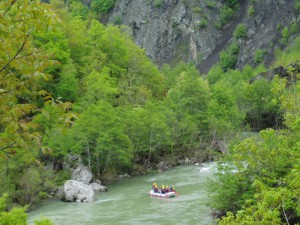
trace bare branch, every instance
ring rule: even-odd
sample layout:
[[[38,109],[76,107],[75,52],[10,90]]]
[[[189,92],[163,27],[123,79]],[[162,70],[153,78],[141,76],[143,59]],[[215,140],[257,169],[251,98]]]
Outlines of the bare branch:
[[[16,142],[17,141],[13,141],[12,143],[6,146],[0,148],[0,151],[2,151],[13,146]]]

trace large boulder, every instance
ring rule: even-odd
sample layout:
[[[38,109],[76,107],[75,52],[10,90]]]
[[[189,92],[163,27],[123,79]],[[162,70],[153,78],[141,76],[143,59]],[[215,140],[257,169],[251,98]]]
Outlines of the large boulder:
[[[95,194],[91,186],[78,181],[72,180],[67,180],[64,185],[63,188],[63,192],[61,196],[61,199],[65,201],[74,202],[74,201],[79,202],[91,202],[95,200]]]
[[[81,182],[85,184],[89,184],[91,182],[92,178],[92,173],[85,167],[81,164],[73,171],[72,175],[71,180],[73,180]]]
[[[93,191],[102,192],[103,192],[107,191],[107,187],[99,184],[97,183],[91,183],[90,185],[93,190]]]

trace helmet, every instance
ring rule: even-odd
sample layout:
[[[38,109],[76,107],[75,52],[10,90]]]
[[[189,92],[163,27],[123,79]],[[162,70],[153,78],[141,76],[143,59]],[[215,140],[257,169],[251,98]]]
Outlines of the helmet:
[[[157,183],[153,183],[154,187],[156,184]]]
[[[166,186],[166,188],[169,188],[169,186]]]

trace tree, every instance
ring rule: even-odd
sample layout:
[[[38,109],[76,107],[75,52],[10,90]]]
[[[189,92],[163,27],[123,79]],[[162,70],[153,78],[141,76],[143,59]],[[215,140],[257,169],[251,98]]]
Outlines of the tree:
[[[105,101],[99,101],[96,105],[92,105],[84,111],[72,129],[72,135],[74,143],[72,148],[73,152],[82,153],[87,155],[87,162],[90,168],[92,168],[95,174],[99,175],[103,174],[109,170],[119,170],[128,168],[131,163],[132,155],[132,145],[128,137],[125,133],[124,126],[121,119],[118,114],[118,110]]]
[[[149,165],[148,163],[156,162],[159,158],[159,156],[165,154],[169,154],[171,146],[174,145],[174,140],[172,140],[172,132],[169,123],[173,118],[171,111],[163,105],[158,102],[148,101],[144,107],[135,107],[128,110],[124,110],[122,118],[124,118],[126,126],[126,131],[130,139],[133,144],[133,150],[136,162],[145,166]]]
[[[1,129],[0,138],[0,154],[3,158],[9,154],[13,154],[20,149],[23,149],[30,144],[32,139],[39,139],[39,134],[32,132],[36,126],[31,122],[30,114],[33,114],[37,109],[35,101],[39,93],[38,79],[48,79],[48,75],[44,73],[45,68],[51,64],[51,61],[46,53],[36,48],[33,44],[33,34],[39,32],[43,32],[48,29],[55,26],[57,19],[48,5],[41,4],[37,1],[21,0],[6,0],[0,2],[1,21],[2,31],[0,37],[1,44],[0,47],[0,122]]]
[[[207,112],[210,95],[210,90],[207,82],[200,77],[195,67],[191,67],[190,71],[182,72],[177,80],[177,84],[169,90],[165,102],[166,106],[174,112],[175,121],[172,125],[174,131],[172,139],[176,140],[177,146],[181,151],[183,150],[188,152],[192,152],[201,148],[201,139],[204,139],[208,137],[208,116]]]

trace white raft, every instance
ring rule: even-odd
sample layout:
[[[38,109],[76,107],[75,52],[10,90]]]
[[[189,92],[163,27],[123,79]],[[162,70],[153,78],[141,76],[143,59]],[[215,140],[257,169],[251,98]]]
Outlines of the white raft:
[[[163,194],[159,192],[155,193],[154,190],[150,190],[149,194],[152,196],[157,197],[168,198],[177,196],[177,193],[173,191]]]

